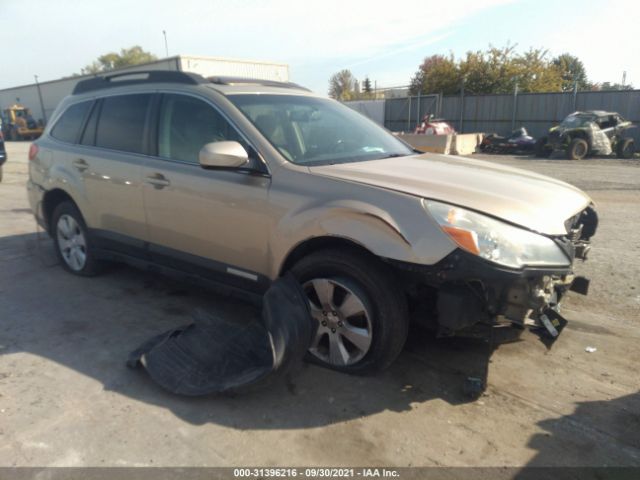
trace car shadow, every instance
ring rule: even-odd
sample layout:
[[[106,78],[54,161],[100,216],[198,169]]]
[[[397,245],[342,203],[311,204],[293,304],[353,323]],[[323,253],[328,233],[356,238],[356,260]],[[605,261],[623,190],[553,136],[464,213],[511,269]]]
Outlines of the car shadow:
[[[412,330],[404,352],[388,370],[374,376],[354,377],[305,363],[263,388],[244,393],[193,398],[174,395],[163,390],[154,383],[143,368],[131,370],[125,364],[129,353],[152,336],[172,328],[190,323],[193,312],[199,309],[236,321],[253,321],[259,319],[259,310],[253,305],[191,285],[124,266],[114,266],[98,277],[82,278],[66,273],[57,263],[51,241],[41,233],[0,237],[0,315],[4,329],[0,341],[0,356],[24,352],[45,358],[100,381],[105,390],[168,409],[183,420],[192,424],[215,423],[239,429],[292,429],[322,426],[373,415],[386,410],[398,412],[411,410],[414,404],[440,399],[452,405],[461,405],[473,400],[463,392],[464,380],[470,375],[481,375],[486,370],[492,351],[485,342],[463,339],[438,340],[428,331],[416,328]]]
[[[636,478],[640,464],[640,391],[632,394],[609,400],[578,402],[573,413],[555,418],[544,419],[538,423],[541,431],[530,438],[527,446],[538,452],[515,478],[543,478],[541,476],[534,477],[530,474],[544,472],[543,467],[564,467],[560,470],[556,469],[547,472],[554,474],[548,478]],[[617,471],[611,467],[636,467],[634,471]]]

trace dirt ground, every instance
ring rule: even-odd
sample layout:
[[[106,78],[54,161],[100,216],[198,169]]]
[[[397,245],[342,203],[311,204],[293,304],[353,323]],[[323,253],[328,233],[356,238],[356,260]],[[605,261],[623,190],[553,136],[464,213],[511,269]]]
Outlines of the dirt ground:
[[[50,240],[36,229],[25,194],[28,143],[7,143],[9,158],[0,188],[0,466],[241,466],[252,465],[411,466],[640,465],[640,325],[640,161],[594,159],[577,162],[480,155],[475,157],[532,170],[566,180],[586,190],[598,205],[601,223],[589,261],[576,269],[592,279],[590,296],[571,295],[563,310],[571,322],[550,351],[530,332],[519,342],[502,345],[492,354],[487,394],[472,402],[461,393],[462,378],[481,361],[477,343],[460,340],[437,340],[420,331],[413,332],[404,353],[389,370],[375,377],[356,378],[308,365],[287,380],[254,394],[232,397],[181,398],[161,391],[143,372],[125,368],[127,354],[149,336],[186,323],[195,308],[207,308],[230,317],[257,315],[250,306],[124,266],[112,268],[104,276],[88,279],[68,275],[56,264]],[[594,353],[585,352],[587,345],[598,348]]]

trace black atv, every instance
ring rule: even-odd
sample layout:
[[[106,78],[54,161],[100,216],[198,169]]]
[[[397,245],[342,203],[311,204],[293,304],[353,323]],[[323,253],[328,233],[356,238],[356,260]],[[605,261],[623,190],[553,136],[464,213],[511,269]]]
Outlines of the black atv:
[[[535,154],[539,157],[549,157],[555,151],[563,151],[567,158],[573,160],[579,160],[592,155],[602,155],[607,156],[615,153],[618,158],[629,159],[633,157],[635,150],[634,140],[627,135],[628,129],[636,127],[631,122],[624,119],[617,113],[600,111],[574,112],[565,118],[558,126],[551,128],[547,137],[543,137],[538,140],[535,147]]]

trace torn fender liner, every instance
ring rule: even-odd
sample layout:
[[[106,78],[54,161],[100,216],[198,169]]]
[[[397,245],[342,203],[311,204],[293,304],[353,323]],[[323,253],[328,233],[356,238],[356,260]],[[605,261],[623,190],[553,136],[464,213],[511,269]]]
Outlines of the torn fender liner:
[[[127,364],[131,367],[144,365],[152,379],[162,387],[174,393],[192,396],[223,392],[256,384],[276,373],[281,374],[292,364],[302,359],[309,347],[317,327],[310,314],[308,300],[299,284],[292,275],[288,275],[274,282],[264,296],[261,322],[255,321],[245,324],[227,321],[214,315],[200,314],[194,317],[194,323],[167,332],[152,338],[130,354]]]

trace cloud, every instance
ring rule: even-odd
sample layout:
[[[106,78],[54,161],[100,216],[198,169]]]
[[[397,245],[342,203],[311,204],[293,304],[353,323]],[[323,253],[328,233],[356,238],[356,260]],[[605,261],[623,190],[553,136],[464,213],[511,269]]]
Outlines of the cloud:
[[[59,0],[53,3],[37,0],[38,15],[33,17],[33,8],[22,2],[6,3],[0,0],[0,24],[7,38],[15,37],[26,21],[32,31],[48,31],[48,42],[26,39],[19,59],[10,51],[10,64],[24,65],[24,69],[13,69],[4,81],[14,83],[28,81],[33,69],[44,79],[71,74],[103,53],[138,44],[160,56],[164,55],[163,29],[167,31],[170,54],[180,53],[279,61],[313,70],[322,65],[362,65],[430,44],[454,32],[460,23],[487,9],[508,3],[513,0],[450,0],[436,4],[423,0],[402,0],[386,3],[361,0],[192,0],[180,2],[173,0],[111,0],[106,11],[102,2],[81,2],[74,0]],[[78,38],[84,38],[84,42],[74,42]]]
[[[636,88],[640,87],[640,66],[637,60],[640,53],[640,48],[637,37],[638,21],[640,17],[640,5],[637,1],[611,0],[605,4],[598,4],[575,12],[575,16],[571,22],[565,22],[565,28],[549,32],[546,41],[554,54],[569,52],[575,55],[583,61],[590,80],[598,82],[621,82],[623,71],[627,70],[627,83],[633,83]]]
[[[451,36],[453,32],[449,31],[438,35],[431,35],[424,39],[415,39],[407,45],[403,45],[401,46],[395,45],[373,56],[365,58],[350,64],[346,67],[351,68],[372,62],[380,60],[423,47],[437,43]]]
[[[389,48],[419,43],[480,11],[501,4],[510,3],[510,0],[490,0],[482,2],[467,0],[454,0],[433,5],[424,1],[412,0],[389,3],[382,3],[360,0],[327,0],[320,2],[308,2],[296,0],[278,0],[270,2],[251,2],[244,4],[245,14],[250,8],[249,29],[269,46],[278,45],[277,49],[281,55],[294,61],[311,57],[319,61],[332,58],[364,58],[384,54]],[[248,25],[243,21],[243,29]]]

